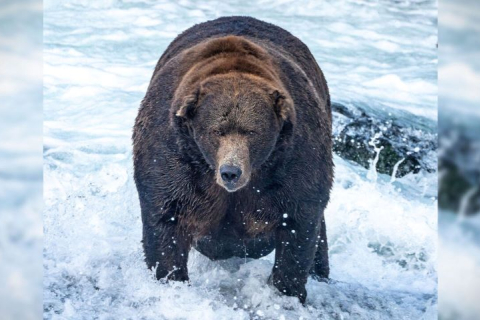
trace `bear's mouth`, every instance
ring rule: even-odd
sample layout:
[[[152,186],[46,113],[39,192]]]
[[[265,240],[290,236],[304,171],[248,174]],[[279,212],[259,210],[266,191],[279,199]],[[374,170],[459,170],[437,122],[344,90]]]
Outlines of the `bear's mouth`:
[[[226,183],[221,185],[226,190],[232,193],[237,191],[245,186],[246,185],[239,186],[235,184],[228,184]]]
[[[242,187],[237,187],[236,185],[232,184],[223,184],[222,186],[229,192],[235,192],[241,188]]]

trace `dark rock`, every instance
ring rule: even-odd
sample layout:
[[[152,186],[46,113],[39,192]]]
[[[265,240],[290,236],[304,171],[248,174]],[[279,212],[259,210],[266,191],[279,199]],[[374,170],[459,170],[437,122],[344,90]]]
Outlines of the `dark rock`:
[[[403,118],[398,116],[368,113],[365,109],[353,106],[348,106],[338,103],[332,103],[332,109],[334,120],[334,152],[344,159],[353,161],[368,169],[376,154],[375,147],[381,148],[378,162],[376,166],[378,173],[392,175],[395,165],[401,161],[398,167],[396,177],[401,177],[411,172],[416,173],[422,170],[433,172],[437,171],[436,151],[438,146],[436,134],[421,124],[410,123]]]
[[[478,140],[479,133],[478,128],[453,126],[450,122],[442,126],[439,159],[439,208],[445,210],[468,215],[480,212],[480,144]]]

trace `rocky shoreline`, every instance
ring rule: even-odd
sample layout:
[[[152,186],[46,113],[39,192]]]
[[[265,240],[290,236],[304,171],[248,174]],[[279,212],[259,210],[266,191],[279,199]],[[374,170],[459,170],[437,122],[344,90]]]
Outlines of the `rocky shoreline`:
[[[439,197],[439,208],[445,210],[457,213],[461,215],[470,215],[480,213],[480,143],[478,142],[479,130],[478,126],[474,125],[461,127],[453,123],[449,120],[440,122],[441,135],[439,158],[439,187],[438,191]]]
[[[416,173],[423,171],[431,173],[438,172],[439,177],[438,182],[439,208],[464,215],[470,215],[480,212],[480,148],[475,138],[479,134],[478,129],[469,127],[457,128],[448,120],[443,120],[440,127],[442,132],[442,140],[439,147],[437,127],[434,123],[425,124],[411,115],[394,115],[365,107],[344,103],[332,102],[333,124],[333,149],[336,154],[344,159],[354,162],[365,168],[369,169],[377,155],[376,168],[377,172],[399,178],[411,173]]]
[[[417,173],[423,170],[427,172],[437,172],[437,150],[438,146],[437,135],[433,130],[393,115],[375,114],[369,113],[365,108],[333,102],[332,109],[334,126],[333,131],[334,140],[333,149],[336,154],[343,158],[354,162],[368,169],[379,151],[376,167],[378,173],[390,175],[394,173],[397,178],[404,176],[410,172]]]

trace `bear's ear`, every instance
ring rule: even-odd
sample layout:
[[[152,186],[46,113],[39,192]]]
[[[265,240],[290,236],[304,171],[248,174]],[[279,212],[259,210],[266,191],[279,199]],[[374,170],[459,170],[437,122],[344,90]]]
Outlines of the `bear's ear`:
[[[291,98],[287,96],[280,91],[275,89],[269,94],[272,98],[274,105],[274,109],[277,115],[284,121],[288,121],[293,122],[295,117],[294,107]]]
[[[175,116],[180,117],[187,119],[193,118],[195,109],[197,104],[200,93],[200,89],[196,89],[194,92],[186,96],[180,97],[175,98],[173,102],[173,109],[175,113]]]

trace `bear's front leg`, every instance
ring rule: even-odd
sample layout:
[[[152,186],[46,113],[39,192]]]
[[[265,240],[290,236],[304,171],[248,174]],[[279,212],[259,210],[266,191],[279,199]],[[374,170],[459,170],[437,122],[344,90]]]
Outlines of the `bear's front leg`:
[[[168,280],[185,281],[189,281],[187,266],[188,258],[188,254],[191,247],[191,237],[183,231],[179,225],[173,221],[162,221],[154,225],[144,224],[143,233],[143,241],[146,263],[150,269],[156,268],[156,279],[168,278]]]
[[[315,256],[314,263],[310,271],[310,273],[315,280],[322,281],[326,281],[329,277],[329,266],[328,247],[325,220],[324,214],[322,212],[319,236],[317,236],[317,247]]]
[[[276,231],[276,244],[275,263],[269,281],[282,293],[289,296],[297,296],[303,305],[307,295],[305,287],[310,270],[314,260],[319,229],[318,225],[319,221],[318,217],[319,207],[304,205],[299,208],[297,213],[292,215],[284,214],[282,221]]]

